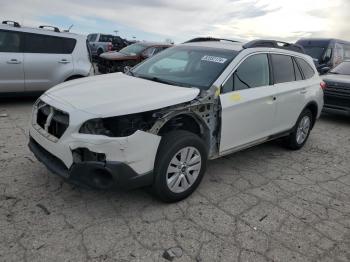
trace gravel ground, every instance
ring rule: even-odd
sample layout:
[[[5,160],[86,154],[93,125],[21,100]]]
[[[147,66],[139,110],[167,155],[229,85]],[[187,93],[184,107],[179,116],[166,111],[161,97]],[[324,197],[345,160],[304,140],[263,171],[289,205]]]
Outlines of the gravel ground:
[[[13,99],[9,101],[0,101],[0,261],[289,261],[350,261],[350,118],[333,115],[324,115],[317,124],[305,148],[297,152],[286,151],[276,142],[269,143],[210,162],[206,176],[197,191],[189,198],[179,203],[169,205],[158,202],[144,190],[125,192],[97,192],[84,190],[65,183],[59,178],[51,174],[34,157],[27,148],[27,131],[33,99]]]

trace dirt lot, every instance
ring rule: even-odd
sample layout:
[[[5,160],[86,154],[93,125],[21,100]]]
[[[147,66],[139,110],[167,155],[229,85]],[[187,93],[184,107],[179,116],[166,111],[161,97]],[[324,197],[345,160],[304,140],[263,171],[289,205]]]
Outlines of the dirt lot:
[[[276,141],[238,153],[222,159],[210,162],[207,173],[201,185],[194,195],[181,203],[169,205],[158,202],[144,190],[125,192],[106,193],[83,190],[62,182],[60,178],[50,174],[33,156],[27,148],[27,131],[33,99],[14,99],[9,102],[0,101],[0,261],[170,261],[299,261],[350,261],[350,119],[342,116],[326,115],[318,122],[306,147],[298,152],[286,151]]]

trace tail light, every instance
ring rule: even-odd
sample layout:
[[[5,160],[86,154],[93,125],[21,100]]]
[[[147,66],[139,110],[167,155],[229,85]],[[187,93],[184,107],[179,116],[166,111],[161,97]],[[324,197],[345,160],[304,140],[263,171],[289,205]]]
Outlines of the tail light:
[[[107,46],[108,50],[108,51],[112,51],[113,47],[112,43],[108,43],[108,48]]]
[[[327,87],[327,83],[323,81],[320,83],[320,86],[324,91]]]

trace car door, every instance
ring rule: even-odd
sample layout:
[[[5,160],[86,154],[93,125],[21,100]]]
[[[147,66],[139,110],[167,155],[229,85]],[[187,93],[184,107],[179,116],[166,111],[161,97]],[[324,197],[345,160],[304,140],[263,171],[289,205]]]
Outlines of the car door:
[[[25,34],[24,57],[25,84],[25,91],[44,91],[66,80],[73,72],[74,68],[72,58],[72,53],[75,47],[76,43],[75,39],[39,34],[27,33]]]
[[[22,43],[22,36],[20,32],[3,30],[0,30],[0,92],[24,92],[24,79],[23,58],[23,54],[21,49]]]
[[[271,62],[273,69],[274,86],[276,90],[276,95],[277,111],[274,126],[274,133],[289,131],[295,124],[299,115],[303,109],[305,101],[305,94],[307,91],[307,82],[303,80],[302,74],[298,65],[293,57],[285,54],[271,54]]]
[[[220,100],[222,109],[220,154],[223,155],[240,148],[264,140],[272,134],[273,125],[275,118],[276,108],[274,87],[271,85],[269,59],[267,54],[261,53],[248,56],[238,67],[223,85],[221,91]]]

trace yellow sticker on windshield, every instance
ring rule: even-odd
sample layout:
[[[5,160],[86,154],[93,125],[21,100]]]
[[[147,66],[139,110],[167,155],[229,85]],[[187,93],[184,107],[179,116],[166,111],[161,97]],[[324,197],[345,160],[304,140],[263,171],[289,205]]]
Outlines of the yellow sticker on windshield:
[[[231,95],[230,95],[229,99],[234,102],[237,102],[241,100],[241,96],[240,93],[235,93]]]

